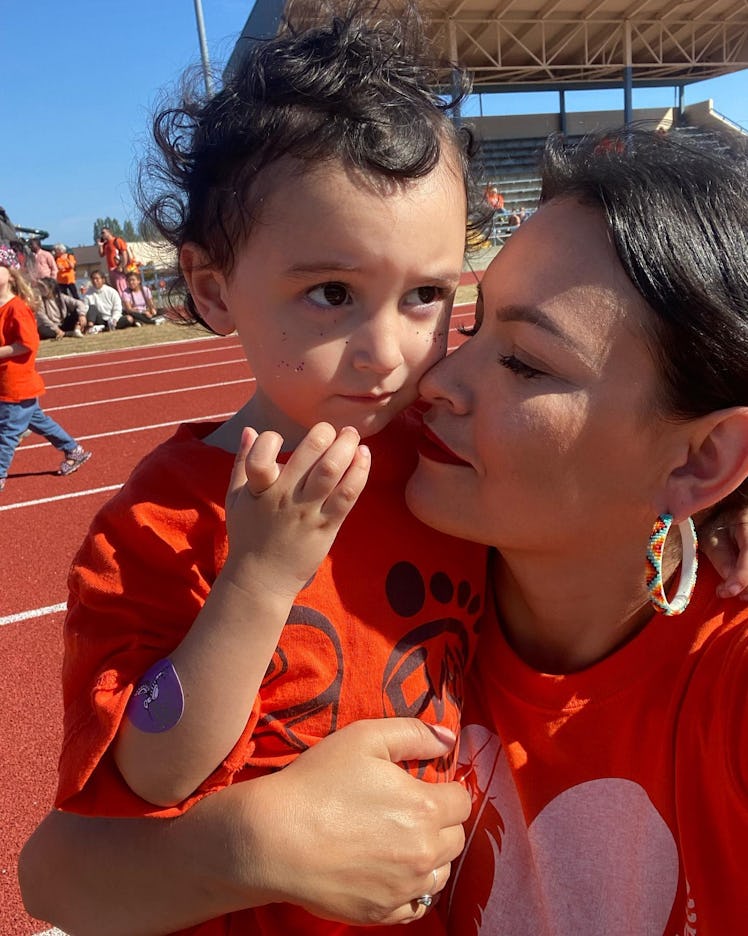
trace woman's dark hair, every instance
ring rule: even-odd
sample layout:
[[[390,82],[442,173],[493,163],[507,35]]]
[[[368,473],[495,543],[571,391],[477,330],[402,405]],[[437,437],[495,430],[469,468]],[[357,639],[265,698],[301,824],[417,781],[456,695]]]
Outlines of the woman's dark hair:
[[[542,200],[569,197],[602,209],[613,243],[625,271],[653,313],[647,326],[649,346],[663,377],[664,393],[658,403],[665,415],[687,419],[729,407],[748,405],[748,160],[745,146],[677,131],[665,133],[634,128],[611,135],[587,138],[575,146],[567,147],[559,137],[549,140],[544,154]]]
[[[396,13],[386,11],[382,3],[356,0],[340,13],[317,11],[313,23],[289,21],[276,38],[254,42],[221,90],[208,100],[186,86],[179,105],[162,111],[154,118],[155,153],[141,168],[139,200],[145,215],[175,248],[192,241],[204,249],[208,262],[229,274],[238,248],[248,239],[269,183],[261,180],[262,171],[287,155],[303,166],[337,159],[376,185],[383,180],[400,185],[428,175],[436,166],[445,147],[452,147],[470,193],[469,163],[474,149],[471,135],[450,121],[448,114],[470,90],[466,75],[436,61],[414,4]],[[450,76],[453,95],[447,100],[438,89]],[[187,314],[199,320],[191,298],[187,298]],[[184,286],[182,279],[173,284],[177,292]]]

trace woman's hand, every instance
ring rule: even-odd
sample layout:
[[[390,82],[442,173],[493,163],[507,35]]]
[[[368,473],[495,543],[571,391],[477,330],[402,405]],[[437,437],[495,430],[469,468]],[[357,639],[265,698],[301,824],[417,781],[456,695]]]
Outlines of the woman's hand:
[[[449,879],[450,865],[464,847],[463,824],[471,808],[470,796],[459,783],[432,784],[415,779],[399,762],[440,757],[453,747],[454,735],[439,726],[433,729],[416,719],[396,718],[356,722],[323,740],[278,774],[255,781],[256,792],[267,798],[268,809],[258,808],[256,797],[247,820],[255,829],[247,861],[258,860],[257,832],[264,843],[259,850],[272,899],[294,903],[323,918],[355,924],[386,924],[407,922],[422,916],[426,909],[417,903],[418,896],[439,892]],[[283,804],[279,822],[278,804]]]
[[[703,529],[699,531],[701,547],[724,581],[717,588],[718,595],[723,598],[738,597],[748,601],[748,507],[736,507],[721,513]]]
[[[470,812],[470,795],[458,783],[432,784],[417,780],[396,763],[444,756],[454,743],[450,733],[413,719],[395,718],[358,722],[326,738],[282,771],[234,785],[204,798],[185,814],[172,820],[88,818],[54,811],[45,819],[23,849],[19,866],[20,885],[28,912],[78,936],[161,936],[231,912],[286,899],[325,918],[356,924],[406,922],[425,912],[414,898],[444,887],[451,862],[461,851],[465,840],[461,824]]]

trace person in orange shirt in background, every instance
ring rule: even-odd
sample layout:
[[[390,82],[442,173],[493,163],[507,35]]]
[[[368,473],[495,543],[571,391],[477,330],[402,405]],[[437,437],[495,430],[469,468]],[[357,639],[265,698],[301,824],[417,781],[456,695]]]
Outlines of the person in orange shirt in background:
[[[65,476],[74,472],[92,456],[58,424],[42,411],[38,399],[45,390],[43,381],[35,366],[35,360],[40,341],[32,305],[36,302],[33,292],[23,276],[15,252],[5,245],[0,245],[0,492],[4,489],[7,473],[20,440],[28,428],[41,435],[55,447],[62,451],[65,457],[57,473]]]
[[[75,273],[77,262],[74,254],[68,251],[64,244],[59,243],[54,245],[53,252],[58,271],[56,278],[60,288],[61,292],[66,293],[74,299],[79,300],[80,298],[76,285],[76,273]]]
[[[97,246],[100,256],[104,257],[109,273],[110,285],[116,289],[122,295],[126,287],[126,272],[133,262],[132,254],[128,245],[124,239],[114,235],[109,228],[102,228]]]

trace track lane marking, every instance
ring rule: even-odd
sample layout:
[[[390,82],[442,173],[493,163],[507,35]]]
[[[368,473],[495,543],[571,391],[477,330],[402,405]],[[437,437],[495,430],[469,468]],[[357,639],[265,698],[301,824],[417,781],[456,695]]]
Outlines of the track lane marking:
[[[147,431],[181,425],[187,422],[201,422],[227,419],[234,415],[233,411],[223,413],[209,414],[188,419],[179,419],[166,422],[85,435],[77,435],[77,441],[85,441],[116,436],[123,436],[128,434]],[[40,448],[46,448],[49,443],[44,441],[36,443],[27,443],[16,450],[16,457],[22,452]]]
[[[90,386],[102,383],[109,384],[116,381],[150,378],[159,375],[180,373],[186,371],[195,371],[212,367],[223,367],[227,365],[242,364],[246,366],[247,362],[246,357],[241,357],[227,360],[159,370],[150,370],[146,373],[138,373],[109,376],[86,380],[80,380],[69,383],[56,384],[46,383],[47,391],[83,386]]]
[[[148,398],[192,392],[254,382],[254,377],[230,381],[223,381],[216,383],[164,390],[119,397],[87,402],[81,402],[53,407],[45,407],[43,412],[50,413],[73,409],[81,409],[85,407],[107,405],[114,403],[138,400],[143,400]]]

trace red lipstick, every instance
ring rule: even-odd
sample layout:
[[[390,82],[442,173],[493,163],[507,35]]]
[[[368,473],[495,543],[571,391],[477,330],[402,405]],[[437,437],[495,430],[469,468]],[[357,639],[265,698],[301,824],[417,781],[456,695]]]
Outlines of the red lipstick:
[[[418,448],[419,454],[429,459],[440,463],[458,465],[469,466],[468,462],[461,458],[455,453],[437,436],[425,425],[422,428],[422,433],[418,443]]]

